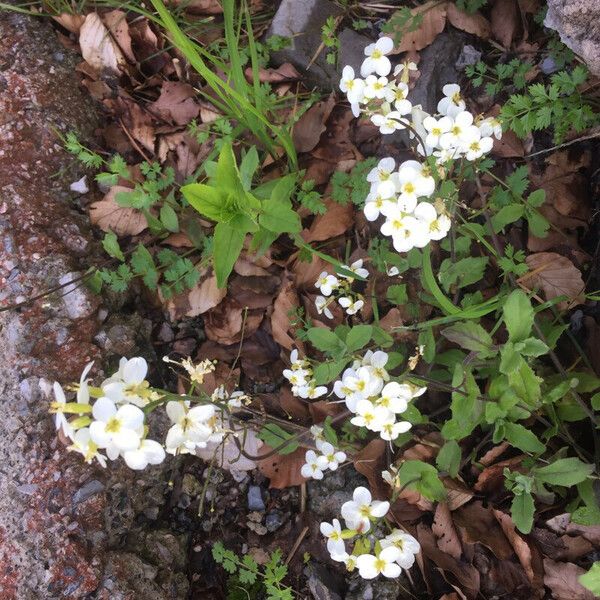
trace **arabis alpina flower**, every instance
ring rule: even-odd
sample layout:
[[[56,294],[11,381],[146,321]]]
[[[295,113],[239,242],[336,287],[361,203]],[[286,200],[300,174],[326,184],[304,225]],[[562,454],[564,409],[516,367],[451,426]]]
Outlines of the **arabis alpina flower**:
[[[301,475],[306,478],[313,478],[318,480],[323,479],[323,472],[327,467],[327,459],[323,456],[318,456],[314,450],[308,450],[305,455],[305,463],[301,469]]]
[[[450,229],[451,225],[450,218],[443,214],[438,215],[434,206],[427,202],[421,202],[415,209],[414,214],[426,227],[428,237],[432,240],[439,240],[445,237]]]
[[[380,193],[374,192],[370,192],[365,201],[365,205],[363,210],[366,218],[369,221],[375,221],[379,217],[382,207],[388,203],[393,204],[391,200],[382,197]]]
[[[495,117],[489,117],[481,120],[476,120],[476,126],[480,129],[481,137],[490,137],[493,135],[497,139],[501,139],[502,135],[502,126],[500,122]]]
[[[397,130],[405,129],[408,122],[399,111],[391,111],[386,115],[376,114],[372,115],[371,120],[379,129],[381,134],[390,134]]]
[[[72,437],[72,444],[67,448],[70,450],[82,454],[86,463],[91,464],[94,458],[96,458],[100,465],[105,468],[106,466],[106,457],[98,451],[98,445],[92,441],[89,428],[85,427],[75,431]]]
[[[53,387],[53,391],[55,402],[51,404],[51,409],[55,414],[55,426],[57,431],[61,429],[66,437],[73,437],[74,430],[68,421],[63,410],[65,410],[64,406],[67,402],[62,386],[58,382],[54,382]]]
[[[329,301],[323,296],[319,295],[315,297],[315,304],[318,314],[324,314],[328,319],[333,319],[333,315],[331,311],[328,307]]]
[[[484,137],[480,139],[473,139],[471,142],[464,146],[466,150],[465,158],[470,161],[476,160],[480,158],[485,154],[491,151],[493,144],[493,139],[490,137]]]
[[[331,471],[337,470],[338,466],[343,463],[346,459],[346,453],[342,451],[337,451],[331,443],[327,442],[323,442],[318,446],[319,450],[325,458],[327,462],[326,465]]]
[[[382,426],[388,419],[390,412],[388,409],[382,406],[376,406],[369,400],[360,400],[356,406],[356,415],[351,419],[351,423],[359,427],[365,427],[372,431],[381,431]]]
[[[365,100],[379,99],[383,99],[387,92],[388,81],[387,77],[377,77],[374,75],[369,75],[365,80],[365,84],[363,92]]]
[[[178,401],[169,401],[166,407],[166,412],[173,424],[169,430],[165,441],[166,451],[171,454],[186,453],[193,452],[197,447],[204,448],[211,439],[217,424],[216,412],[213,405],[201,405],[190,408],[189,401],[182,402]]]
[[[365,533],[369,531],[371,526],[371,519],[381,518],[387,514],[390,504],[386,501],[373,501],[371,493],[367,488],[360,486],[355,489],[353,493],[353,499],[344,503],[341,508],[341,514],[347,524],[351,529],[355,529],[361,533]]]
[[[423,121],[423,125],[428,132],[425,140],[426,146],[435,147],[439,144],[440,137],[451,129],[453,122],[451,118],[446,116],[437,119],[431,116],[427,116]]]
[[[464,111],[457,114],[449,131],[441,135],[439,142],[440,147],[448,149],[459,147],[464,144],[469,142],[473,139],[478,139],[479,135],[479,131],[476,127],[472,126],[473,120],[472,114],[466,111]]]
[[[147,361],[141,357],[135,357],[131,359],[122,358],[120,362],[119,369],[113,376],[103,382],[101,387],[105,396],[117,403],[128,403],[143,407],[151,400],[151,394],[148,383],[145,379],[148,369]]]
[[[339,286],[339,281],[337,277],[328,273],[325,271],[320,274],[318,279],[315,285],[321,292],[322,296],[330,296],[334,290]]]
[[[404,412],[408,406],[408,402],[411,398],[410,389],[408,386],[395,382],[390,382],[385,385],[381,391],[380,396],[376,402],[378,405],[383,406],[392,412],[398,414]]]
[[[456,115],[465,110],[466,105],[460,94],[460,86],[456,84],[448,84],[443,87],[444,98],[439,101],[437,108],[439,113],[454,118]]]
[[[143,470],[150,464],[154,465],[162,463],[166,456],[164,448],[158,442],[149,439],[145,439],[140,444],[138,448],[133,450],[129,450],[123,453],[123,458],[128,467],[134,470]]]
[[[379,431],[381,439],[388,441],[393,441],[401,434],[407,432],[411,427],[411,423],[404,421],[396,421],[394,414],[390,412],[387,419],[382,423]]]
[[[94,360],[86,365],[80,377],[79,385],[77,391],[77,403],[82,404],[89,404],[90,395],[88,385],[89,378],[87,377],[92,367],[93,368]]]
[[[93,404],[92,413],[94,420],[89,426],[91,440],[100,448],[106,448],[107,455],[112,460],[116,459],[119,454],[129,450],[133,450],[139,447],[144,427],[144,414],[138,407],[131,404],[122,405],[118,409],[113,401],[106,397],[101,397]]]
[[[357,103],[363,100],[365,83],[364,80],[355,77],[354,69],[350,66],[345,66],[342,72],[342,78],[340,82],[340,86],[341,91],[345,92],[350,103]]]
[[[364,53],[367,58],[363,61],[361,68],[361,74],[364,78],[372,73],[376,73],[381,76],[385,76],[389,74],[391,70],[391,64],[386,55],[392,51],[394,45],[392,39],[388,37],[381,37],[378,41],[365,47]]]
[[[331,555],[341,555],[345,553],[345,545],[342,536],[342,531],[340,523],[338,519],[333,519],[332,523],[322,522],[320,525],[320,531],[327,539],[327,549]]]
[[[396,192],[396,187],[392,178],[395,168],[395,159],[388,157],[380,160],[377,166],[372,169],[367,175],[367,181],[372,184],[371,191],[376,193],[386,198],[390,197]]]
[[[365,579],[372,579],[381,574],[389,578],[397,578],[401,573],[401,568],[396,562],[400,552],[397,548],[392,546],[382,550],[377,556],[366,554],[358,556],[357,560],[357,564],[360,576]]]
[[[357,313],[364,305],[364,301],[360,299],[355,300],[350,297],[339,297],[338,302],[345,310],[348,315],[353,315]]]
[[[363,278],[367,278],[369,274],[368,270],[363,267],[364,259],[358,259],[350,265],[341,265],[344,269],[353,273],[359,277]],[[339,275],[352,283],[355,279],[349,275],[341,274]]]
[[[411,535],[399,529],[394,529],[390,534],[380,541],[382,549],[391,547],[395,547],[400,551],[400,555],[396,559],[397,564],[404,569],[409,569],[414,563],[415,559],[415,555],[419,553],[421,549],[418,541]]]

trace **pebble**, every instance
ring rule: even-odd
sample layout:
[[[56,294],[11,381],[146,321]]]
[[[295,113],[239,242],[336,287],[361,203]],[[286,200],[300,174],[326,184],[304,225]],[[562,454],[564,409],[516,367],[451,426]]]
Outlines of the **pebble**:
[[[540,64],[540,70],[546,75],[554,73],[559,70],[555,61],[552,57],[548,56]]]
[[[284,521],[284,515],[279,511],[273,510],[266,515],[265,522],[266,527],[269,532],[273,532],[280,528]]]
[[[248,503],[248,509],[252,511],[263,511],[266,509],[262,495],[262,491],[260,487],[255,485],[251,485],[248,489],[248,495],[247,493]]]
[[[87,182],[87,177],[85,174],[83,177],[76,181],[70,184],[70,190],[81,195],[89,192],[89,188]]]
[[[80,488],[77,490],[73,496],[73,503],[76,504],[83,502],[92,496],[101,492],[105,489],[104,484],[98,480],[93,479],[87,482]]]
[[[455,63],[455,67],[459,70],[464,70],[465,66],[473,65],[477,63],[481,60],[482,52],[473,47],[472,45],[466,44],[462,49],[460,54],[458,58]]]

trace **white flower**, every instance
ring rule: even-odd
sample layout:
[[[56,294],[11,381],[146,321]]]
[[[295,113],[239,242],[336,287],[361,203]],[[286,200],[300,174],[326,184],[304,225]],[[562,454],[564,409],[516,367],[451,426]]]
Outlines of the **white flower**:
[[[227,400],[227,404],[230,409],[234,409],[241,408],[244,403],[250,403],[250,397],[240,390],[235,390],[237,391],[232,392]]]
[[[359,117],[361,113],[361,109],[359,103],[355,102],[350,104],[351,111],[354,117],[357,118]]]
[[[114,402],[107,397],[101,397],[93,405],[92,414],[95,420],[89,426],[91,440],[100,448],[106,448],[107,455],[111,460],[115,460],[119,454],[139,447],[144,428],[144,412],[132,404],[125,404],[117,408]]]
[[[105,396],[117,403],[128,403],[143,407],[150,401],[152,393],[149,389],[149,384],[145,379],[148,369],[147,361],[141,357],[135,357],[131,359],[122,358],[120,362],[119,369],[113,376],[103,382],[101,387]]]
[[[342,265],[342,268],[353,273],[359,277],[363,278],[363,279],[368,277],[369,273],[367,269],[363,267],[363,259],[358,259],[350,265]],[[354,281],[354,278],[348,275],[340,274],[340,276],[352,282]]]
[[[405,384],[400,384],[396,382],[390,382],[383,387],[380,398],[377,399],[376,403],[381,406],[383,406],[392,412],[398,414],[407,410],[408,402],[411,398],[411,391],[409,386]]]
[[[439,240],[444,238],[450,229],[451,225],[451,219],[445,214],[438,215],[434,206],[427,202],[421,202],[415,209],[413,214],[426,226],[428,237],[432,240]]]
[[[210,360],[204,360],[195,366],[189,358],[182,361],[181,365],[187,372],[192,382],[199,384],[203,384],[205,376],[215,370],[215,364]]]
[[[297,368],[303,368],[309,366],[309,362],[303,358],[299,358],[299,354],[298,349],[293,349],[290,354],[290,361],[292,364],[292,369]]]
[[[392,546],[382,550],[378,556],[367,554],[360,555],[357,559],[357,564],[360,576],[365,579],[372,579],[381,574],[389,578],[397,578],[401,573],[401,568],[396,562],[400,551],[396,548]]]
[[[315,297],[315,304],[318,314],[324,314],[328,319],[333,319],[333,315],[331,311],[328,307],[329,301],[323,296],[319,295]]]
[[[325,522],[321,522],[320,526],[320,530],[323,535],[328,538],[327,545],[327,549],[331,555],[341,555],[345,554],[345,545],[342,536],[342,531],[340,523],[338,519],[333,519],[332,523]]]
[[[390,277],[399,275],[400,273],[399,269],[395,266],[390,266],[392,267],[388,267],[386,273]]]
[[[324,395],[328,392],[328,388],[325,386],[316,386],[313,379],[307,384],[298,388],[296,395],[302,398],[315,399],[320,397]]]
[[[382,549],[391,547],[395,547],[400,551],[400,555],[396,559],[397,564],[404,569],[408,569],[414,564],[415,556],[421,550],[419,542],[411,535],[399,529],[394,529],[390,534],[380,541]]]
[[[444,116],[439,119],[437,119],[431,116],[427,116],[423,121],[423,125],[428,132],[425,141],[426,145],[432,147],[436,147],[439,143],[441,135],[447,132],[451,129],[453,122],[451,118]]]
[[[414,160],[408,160],[401,164],[398,172],[398,176],[400,184],[400,201],[410,204],[419,197],[429,197],[435,190],[435,179],[430,175],[428,166],[420,163]]]
[[[89,428],[85,427],[76,431],[72,437],[72,444],[68,446],[68,450],[78,452],[83,455],[85,461],[90,465],[95,457],[100,465],[105,468],[106,466],[106,457],[102,454],[98,452],[98,447],[96,443],[92,441]]]
[[[351,423],[358,427],[365,427],[369,430],[379,432],[391,413],[388,409],[382,406],[377,406],[368,400],[360,400],[356,406],[356,415],[351,419]]]
[[[88,383],[89,379],[87,376],[93,366],[94,360],[86,365],[80,377],[79,385],[77,391],[77,403],[82,404],[89,404],[90,395],[89,394]]]
[[[51,409],[55,414],[55,426],[57,431],[62,429],[65,436],[72,438],[75,431],[68,421],[63,411],[64,410],[64,406],[67,402],[62,386],[58,382],[54,382],[53,387],[53,392],[55,400],[51,405]]]
[[[389,380],[389,375],[385,367],[388,360],[388,353],[379,350],[374,352],[370,350],[368,350],[363,357],[362,361],[362,366],[366,366],[371,367],[371,373],[372,377],[381,379],[380,384],[382,387],[385,381]]]
[[[370,44],[364,49],[364,53],[367,58],[363,62],[361,68],[361,76],[365,77],[374,72],[381,76],[389,75],[391,68],[390,60],[385,55],[390,53],[393,49],[394,45],[392,39],[388,37],[381,37],[376,43]]]
[[[129,450],[123,453],[124,460],[128,467],[134,470],[143,470],[150,464],[154,465],[162,463],[166,456],[164,448],[157,442],[149,439],[143,440],[138,448],[133,450]]]
[[[501,139],[502,135],[502,125],[500,121],[494,117],[489,117],[476,122],[481,134],[481,137],[489,137],[493,135],[497,140]]]
[[[382,197],[380,193],[374,192],[370,192],[365,201],[365,205],[363,210],[366,218],[369,221],[374,221],[378,218],[381,211],[384,205],[389,204],[395,204],[388,199]]]
[[[354,103],[358,103],[362,101],[364,88],[365,84],[364,80],[355,77],[354,69],[350,66],[345,66],[342,72],[342,78],[339,86],[341,91],[346,93],[349,102]]]
[[[364,305],[364,301],[360,299],[354,300],[350,297],[339,297],[338,302],[346,311],[347,315],[353,315],[357,313]]]
[[[319,450],[325,458],[327,462],[327,468],[333,471],[337,470],[338,466],[346,460],[347,456],[343,451],[337,451],[331,443],[327,442],[321,442],[318,447]]]
[[[383,518],[388,511],[390,506],[389,502],[385,501],[373,501],[370,491],[366,488],[361,486],[355,489],[353,493],[353,499],[344,503],[341,508],[341,514],[349,527],[362,533],[370,531],[371,519]]]
[[[323,427],[316,425],[312,425],[310,428],[310,432],[315,440],[317,447],[320,451],[320,444],[324,443],[325,441],[323,430]]]
[[[365,80],[365,84],[363,93],[366,100],[377,99],[382,99],[386,96],[388,84],[389,83],[387,77],[377,77],[374,75],[369,75]]]
[[[302,386],[307,385],[309,380],[312,375],[312,371],[308,369],[285,369],[282,374],[289,381],[292,386]]]
[[[308,450],[305,455],[305,463],[301,469],[301,475],[305,478],[313,478],[318,480],[323,479],[323,471],[327,469],[327,459],[323,456],[319,456],[312,450]]]
[[[466,150],[465,156],[467,160],[472,161],[476,160],[480,158],[485,154],[491,151],[493,144],[493,139],[490,137],[484,137],[480,139],[474,139],[467,145],[465,145],[463,149]]]
[[[323,271],[319,276],[318,280],[316,281],[315,285],[321,292],[325,296],[330,296],[334,290],[339,286],[339,281],[337,277],[328,273],[329,272]]]
[[[404,421],[396,421],[394,413],[388,412],[388,418],[381,424],[380,433],[380,437],[387,441],[393,441],[401,434],[407,432],[411,427],[411,423]]]
[[[169,401],[166,406],[166,412],[173,424],[167,434],[165,442],[166,450],[169,454],[186,453],[193,452],[197,447],[204,448],[214,435],[215,428],[218,423],[215,407],[211,405],[200,405],[189,408],[189,401],[182,402],[178,401]]]
[[[393,74],[396,76],[403,74],[406,72],[407,74],[411,71],[416,71],[418,68],[416,63],[407,60],[395,66]]]
[[[377,114],[372,115],[371,120],[379,129],[381,134],[390,134],[397,130],[405,129],[408,122],[399,111],[390,111],[387,115]]]
[[[448,84],[443,87],[444,98],[439,101],[437,108],[438,112],[442,114],[453,118],[462,111],[465,110],[466,105],[460,94],[460,86],[456,84]]]
[[[371,191],[376,191],[385,198],[392,196],[396,190],[395,184],[391,178],[395,168],[395,160],[389,156],[380,160],[377,165],[367,175],[367,181],[372,184]]]
[[[473,116],[469,111],[464,111],[456,114],[452,126],[448,132],[444,133],[440,136],[439,142],[440,148],[447,149],[456,148],[462,145],[470,143],[474,139],[479,139],[480,135],[478,128],[472,125],[473,121]]]

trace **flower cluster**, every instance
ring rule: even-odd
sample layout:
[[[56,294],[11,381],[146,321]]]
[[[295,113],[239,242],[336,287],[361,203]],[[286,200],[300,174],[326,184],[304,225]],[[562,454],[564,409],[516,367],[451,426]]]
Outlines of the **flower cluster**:
[[[333,445],[324,439],[322,427],[314,426],[310,429],[315,438],[315,444],[319,453],[318,455],[314,450],[308,450],[305,455],[305,463],[301,469],[301,475],[306,478],[323,479],[324,472],[328,470],[334,471],[345,461],[347,457],[345,452],[337,450]]]
[[[502,132],[500,121],[492,117],[475,116],[468,111],[457,84],[448,84],[443,87],[444,97],[439,101],[436,115],[430,115],[419,105],[413,106],[407,97],[410,72],[417,69],[414,63],[406,62],[396,66],[391,77],[392,65],[387,55],[393,50],[393,41],[387,37],[381,37],[377,42],[364,48],[366,57],[361,67],[361,77],[356,77],[352,67],[346,66],[343,70],[340,88],[347,96],[355,116],[367,115],[383,135],[407,128],[411,139],[417,139],[416,150],[422,157],[434,156],[437,163],[443,165],[460,157],[473,162],[492,150],[493,137],[500,139]],[[369,173],[368,180],[372,185],[364,209],[367,220],[374,221],[382,214],[386,219],[380,230],[384,235],[392,237],[394,248],[399,252],[425,247],[431,240],[439,240],[446,236],[451,226],[451,220],[442,201],[432,203],[426,200],[435,193],[435,182],[428,164],[412,160],[402,163],[396,172],[393,158],[385,158]]]
[[[161,444],[146,437],[145,415],[141,408],[160,396],[150,388],[145,378],[148,370],[146,361],[140,357],[129,359],[121,359],[118,371],[102,383],[100,387],[93,390],[97,400],[90,406],[90,391],[88,375],[93,363],[88,364],[82,373],[77,391],[76,402],[67,402],[63,388],[56,382],[53,387],[55,400],[51,405],[51,411],[56,414],[55,421],[57,429],[71,440],[70,450],[79,452],[89,464],[95,459],[104,467],[107,459],[114,460],[121,456],[129,467],[136,470],[144,469],[150,464],[159,464],[165,459],[165,452]],[[80,415],[69,421],[66,415]]]
[[[336,298],[339,305],[345,310],[348,315],[353,315],[360,311],[364,305],[364,300],[362,296],[352,291],[351,285],[355,280],[351,273],[363,279],[367,278],[369,274],[368,270],[363,267],[363,260],[359,259],[350,265],[342,265],[342,268],[337,276],[331,274],[326,271],[322,272],[315,284],[321,293],[314,299],[318,314],[324,314],[327,318],[332,319],[333,315],[329,307]]]
[[[357,487],[353,493],[353,499],[344,503],[341,508],[341,515],[347,527],[342,529],[339,519],[333,519],[332,523],[323,522],[320,526],[321,533],[327,538],[327,548],[333,561],[344,563],[350,572],[358,567],[359,575],[365,579],[372,579],[381,574],[389,578],[398,578],[403,569],[408,569],[414,564],[415,556],[420,550],[420,545],[414,537],[399,529],[395,529],[385,537],[373,540],[373,535],[365,535],[372,531],[372,525],[384,517],[390,508],[389,501],[374,501],[369,490],[363,487]],[[352,554],[347,552],[345,540],[356,538]],[[371,547],[374,540],[374,554],[371,553]]]
[[[411,425],[408,421],[397,421],[397,416],[408,409],[408,402],[424,393],[427,388],[418,388],[410,384],[390,381],[390,376],[385,367],[388,360],[388,354],[382,351],[373,352],[369,350],[360,361],[355,361],[351,368],[347,368],[342,374],[342,378],[334,383],[333,391],[337,397],[345,401],[346,406],[355,416],[351,419],[351,423],[360,427],[365,427],[371,431],[378,432],[381,438],[388,441],[395,440],[400,434],[409,430]]]
[[[306,399],[315,399],[320,397],[327,393],[327,387],[323,386],[317,386],[313,376],[313,371],[309,362],[305,359],[299,358],[298,350],[294,349],[290,354],[291,368],[283,370],[283,375],[291,384],[292,393],[296,396]]]

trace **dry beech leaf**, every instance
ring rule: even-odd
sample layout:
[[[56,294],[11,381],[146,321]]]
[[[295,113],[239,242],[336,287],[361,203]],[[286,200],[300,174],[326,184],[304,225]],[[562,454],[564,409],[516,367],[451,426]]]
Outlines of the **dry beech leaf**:
[[[171,4],[177,6],[182,6],[186,12],[197,14],[207,14],[214,15],[223,13],[222,3],[218,0],[171,0],[166,4]]]
[[[519,28],[521,23],[517,0],[495,0],[492,5],[491,12],[491,29],[493,37],[506,48],[510,48]]]
[[[196,94],[192,86],[186,83],[180,82],[165,81],[162,85],[160,96],[156,101],[148,106],[149,110],[157,114],[164,120],[180,125],[186,125],[199,115],[200,107],[194,100]]]
[[[305,457],[306,449],[299,448],[292,453],[284,455],[275,454],[258,462],[258,467],[261,473],[270,480],[270,488],[283,489],[292,486],[296,486],[306,482],[306,480],[300,473],[302,467],[305,462]],[[271,451],[271,447],[265,444],[261,449],[261,455]]]
[[[274,303],[271,318],[271,328],[273,339],[281,346],[287,350],[291,350],[294,346],[298,346],[300,350],[303,350],[302,342],[295,340],[290,333],[291,330],[290,313],[299,306],[299,300],[292,281],[288,279],[282,287]]]
[[[126,65],[126,59],[118,45],[111,36],[108,30],[97,13],[89,13],[81,26],[79,34],[79,42],[83,58],[92,67],[100,71],[107,69],[117,73],[120,71],[120,68]]]
[[[462,552],[462,546],[453,523],[452,516],[447,504],[445,502],[441,502],[437,505],[432,526],[432,530],[437,539],[438,548],[456,559],[460,559]]]
[[[525,153],[523,142],[514,132],[508,130],[502,133],[502,138],[499,140],[495,138],[493,140],[493,147],[491,153],[496,156],[504,158],[510,158],[523,157]]]
[[[458,9],[454,3],[451,2],[447,4],[447,16],[448,22],[456,28],[475,35],[484,39],[489,38],[491,30],[490,22],[482,15],[478,12],[471,14],[465,12]]]
[[[551,590],[553,600],[594,600],[595,597],[593,593],[586,589],[579,583],[578,578],[586,572],[585,570],[572,563],[556,562],[548,558],[544,558],[543,563],[545,573],[543,583]]]
[[[204,313],[218,305],[224,298],[227,292],[227,288],[218,288],[215,275],[211,273],[208,277],[205,271],[201,276],[200,281],[191,289],[168,300],[166,304],[171,320],[175,321],[185,316],[190,317],[197,316]]]
[[[309,230],[302,233],[302,236],[307,243],[319,241],[325,241],[342,234],[350,228],[354,221],[354,211],[353,206],[350,202],[345,205],[338,204],[327,197],[324,202],[327,208],[327,212],[315,218]]]
[[[419,26],[415,31],[407,31],[403,33],[400,43],[394,47],[393,54],[409,51],[415,51],[420,50],[431,44],[435,39],[443,30],[446,24],[447,8],[447,3],[440,3],[435,0],[430,1],[414,10],[412,14],[423,13],[422,21]]]
[[[120,192],[131,192],[131,188],[117,185],[112,187],[102,200],[93,203],[89,207],[91,223],[98,226],[105,232],[112,231],[119,237],[129,235],[136,235],[140,233],[148,227],[146,219],[142,212],[133,208],[127,208],[119,206],[115,200],[116,194]]]
[[[67,13],[62,13],[51,17],[63,27],[72,33],[77,34],[79,33],[80,29],[86,18],[84,15],[80,15]]]
[[[113,10],[102,15],[103,21],[110,32],[110,33],[126,57],[130,62],[135,63],[136,59],[132,47],[132,42],[129,30],[129,26],[126,17],[126,13],[120,10]]]
[[[333,92],[327,99],[316,103],[302,115],[294,127],[292,135],[294,146],[299,153],[308,152],[314,149],[318,144],[322,134],[326,129],[325,123],[329,117],[336,103],[335,96]]]
[[[279,68],[261,68],[259,72],[259,81],[262,83],[278,83],[295,81],[301,78],[300,74],[291,63],[283,63]],[[245,71],[245,76],[249,83],[253,83],[253,70],[249,66]]]
[[[585,286],[581,273],[569,259],[556,253],[550,252],[542,252],[527,256],[526,263],[531,271],[518,280],[531,289],[541,289],[544,293],[546,300],[550,300],[559,296],[566,295],[572,303],[564,302],[559,303],[559,307],[566,309],[569,305],[580,304],[584,301],[583,293]]]

